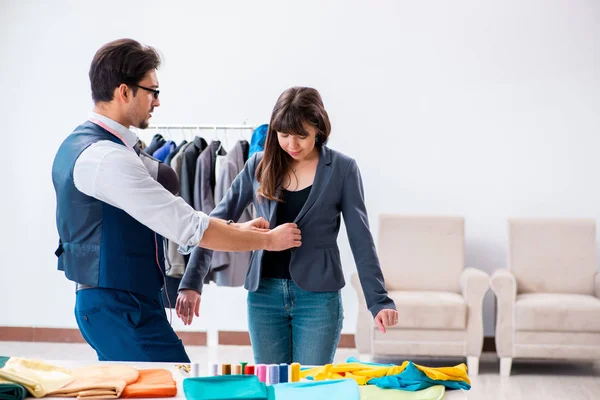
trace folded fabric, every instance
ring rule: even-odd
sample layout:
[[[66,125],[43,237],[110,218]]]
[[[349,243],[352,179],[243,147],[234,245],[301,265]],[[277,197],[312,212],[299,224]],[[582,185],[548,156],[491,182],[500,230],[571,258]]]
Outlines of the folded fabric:
[[[358,384],[354,380],[345,379],[343,380],[334,380],[315,382],[317,381],[309,381],[277,384],[273,386],[276,399],[289,400],[329,400],[333,399],[355,400],[359,400],[360,396]]]
[[[30,394],[37,398],[42,397],[65,386],[74,381],[74,378],[69,369],[48,364],[40,361],[30,360],[14,357],[0,357],[0,377],[11,382],[20,384],[24,386]]]
[[[258,377],[254,375],[225,375],[221,376],[196,378],[188,378],[183,381],[183,388],[187,400],[216,400],[235,399],[258,400],[275,400],[275,395],[273,386],[268,386],[258,380]]]
[[[466,370],[466,365],[462,364],[452,367],[435,368],[420,366],[408,361],[399,366],[392,364],[379,364],[358,362],[355,358],[349,358],[347,363],[334,365],[332,364],[301,371],[301,377],[317,381],[337,379],[352,379],[360,385],[376,385],[383,388],[391,388],[415,391],[425,389],[431,386],[440,384],[451,389],[470,389],[470,382]]]
[[[147,369],[143,370],[139,370],[139,378],[133,383],[127,385],[121,396],[127,398],[158,398],[173,397],[177,395],[177,386],[174,380],[171,372],[165,369]]]
[[[400,366],[383,366],[363,364],[354,362],[355,363],[346,363],[334,365],[330,364],[323,366],[301,371],[300,376],[303,378],[314,379],[315,381],[345,379],[343,378],[352,379],[360,385],[366,385],[368,381],[374,378],[398,374],[404,370],[404,365]]]
[[[124,365],[112,364],[106,365],[96,365],[74,368],[71,371],[75,379],[73,382],[58,390],[49,393],[50,396],[57,397],[98,398],[116,398],[120,397],[127,384],[134,382],[138,379],[139,373],[137,369]]]
[[[431,380],[441,380],[445,381],[448,380],[465,382],[469,384],[471,383],[467,373],[467,366],[463,363],[462,363],[452,367],[427,367],[416,364],[413,365],[428,376]],[[347,363],[358,363],[373,366],[393,367],[395,364],[379,364],[362,362],[352,356],[347,359]],[[403,365],[405,369],[409,362],[404,362]]]
[[[124,381],[120,380],[107,380],[99,378],[87,378],[85,379],[78,379],[63,388],[48,394],[48,396],[55,397],[76,397],[80,399],[105,398],[119,398],[126,385]]]
[[[386,389],[371,385],[359,386],[360,396],[361,400],[443,400],[445,393],[445,387],[442,385],[435,385],[423,390],[415,391],[406,391],[402,390]]]
[[[370,385],[375,385],[382,388],[407,390],[412,391],[423,390],[435,385],[442,385],[450,389],[461,389],[468,390],[471,388],[470,384],[462,380],[438,379],[432,379],[427,373],[411,362],[408,362],[408,364],[403,372],[397,375],[371,379],[368,383]],[[441,372],[438,371],[438,376],[443,376]]]
[[[0,379],[0,400],[23,400],[27,395],[27,391],[24,386],[19,384]]]

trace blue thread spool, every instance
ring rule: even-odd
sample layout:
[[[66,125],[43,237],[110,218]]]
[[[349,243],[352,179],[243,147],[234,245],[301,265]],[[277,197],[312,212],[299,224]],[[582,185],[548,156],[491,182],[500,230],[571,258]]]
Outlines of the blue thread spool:
[[[280,383],[279,382],[279,366],[276,364],[272,364],[268,366],[268,381],[267,383],[271,385]]]
[[[288,365],[284,363],[281,363],[279,366],[279,382],[282,383],[287,383],[288,381]]]

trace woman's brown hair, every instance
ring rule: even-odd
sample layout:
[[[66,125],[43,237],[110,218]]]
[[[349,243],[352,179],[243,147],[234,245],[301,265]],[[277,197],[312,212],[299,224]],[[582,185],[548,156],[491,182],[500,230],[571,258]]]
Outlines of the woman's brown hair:
[[[305,137],[310,136],[303,124],[308,124],[316,128],[316,135],[315,142],[318,149],[328,141],[331,129],[329,118],[320,95],[316,89],[305,87],[293,87],[284,91],[277,100],[272,113],[265,142],[264,154],[256,170],[256,178],[260,185],[258,194],[267,199],[278,201],[278,192],[290,162],[292,158],[280,146],[278,141],[277,132],[285,133]]]

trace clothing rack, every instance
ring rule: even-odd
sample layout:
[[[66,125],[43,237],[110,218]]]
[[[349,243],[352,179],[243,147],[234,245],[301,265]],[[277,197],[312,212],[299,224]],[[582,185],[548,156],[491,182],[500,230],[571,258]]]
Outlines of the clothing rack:
[[[244,130],[242,129],[254,130],[255,128],[254,126],[245,124],[239,125],[162,125],[151,125],[146,129],[152,129],[157,130],[164,129],[168,130],[171,129],[194,130],[192,129],[201,130]]]

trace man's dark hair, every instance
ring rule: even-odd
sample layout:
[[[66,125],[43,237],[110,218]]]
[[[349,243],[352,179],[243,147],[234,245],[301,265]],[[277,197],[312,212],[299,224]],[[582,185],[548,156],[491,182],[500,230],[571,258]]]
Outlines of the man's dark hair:
[[[161,63],[160,57],[157,51],[152,47],[144,46],[135,40],[129,39],[119,39],[106,44],[97,51],[92,61],[89,72],[90,81],[91,85],[92,97],[95,103],[102,102],[107,102],[113,100],[113,93],[115,88],[122,84],[133,85],[138,84],[144,77],[148,71],[158,69]],[[135,97],[138,88],[132,85],[132,90]]]

